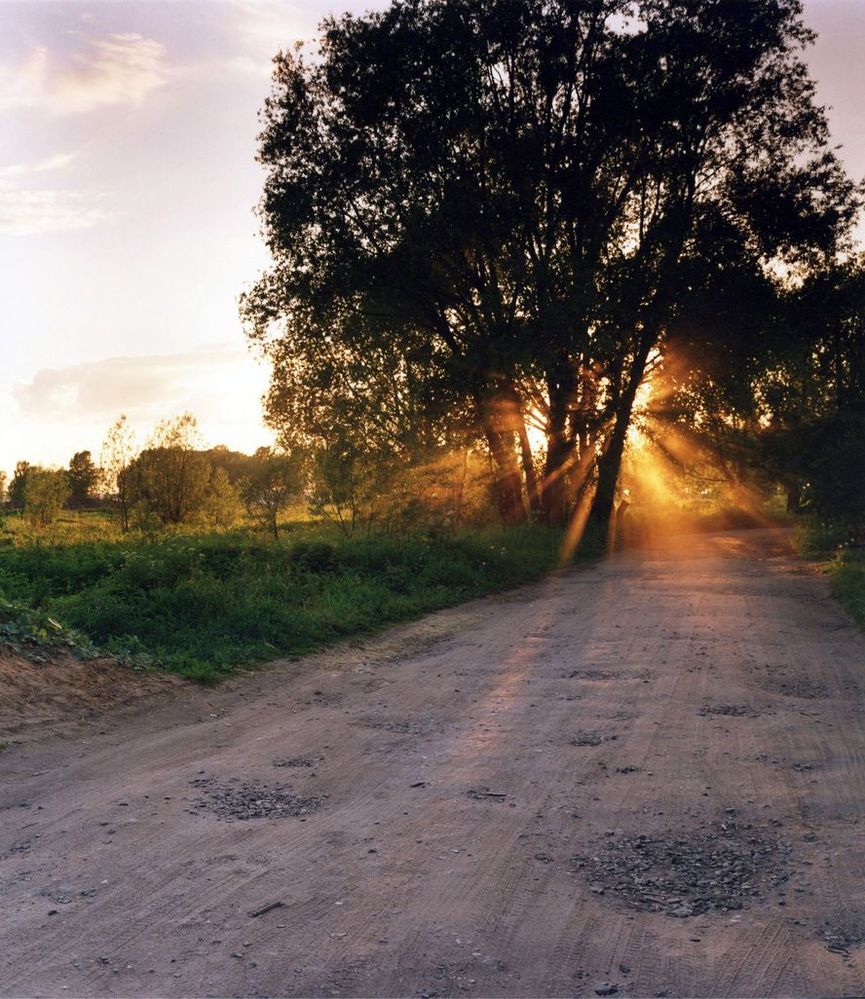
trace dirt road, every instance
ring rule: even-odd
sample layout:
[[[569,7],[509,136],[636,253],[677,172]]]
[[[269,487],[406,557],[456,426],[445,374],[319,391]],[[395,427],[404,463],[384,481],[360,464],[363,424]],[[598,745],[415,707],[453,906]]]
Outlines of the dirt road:
[[[19,746],[0,753],[0,994],[74,996],[595,995],[597,991],[639,996],[865,996],[865,642],[829,597],[825,584],[785,552],[781,534],[754,532],[701,538],[564,573],[518,592],[444,612],[367,642],[273,668],[214,692],[187,693],[145,714]]]

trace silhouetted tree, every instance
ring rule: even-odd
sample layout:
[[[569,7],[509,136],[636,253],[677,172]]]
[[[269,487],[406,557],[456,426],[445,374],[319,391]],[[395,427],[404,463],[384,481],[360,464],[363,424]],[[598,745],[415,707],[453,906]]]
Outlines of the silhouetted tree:
[[[398,350],[420,342],[437,381],[470,406],[497,469],[497,495],[503,521],[519,522],[529,506],[550,520],[562,521],[572,500],[575,468],[598,467],[593,516],[603,532],[609,521],[634,402],[653,352],[661,351],[706,233],[718,216],[736,231],[742,252],[756,259],[803,260],[809,252],[830,252],[856,208],[854,191],[827,145],[826,125],[800,54],[812,37],[802,23],[799,0],[525,0],[399,0],[383,13],[326,21],[317,59],[286,52],[277,57],[273,93],[265,105],[259,157],[268,171],[261,213],[274,268],[243,301],[244,316],[277,365],[315,364],[317,351],[361,356],[371,340]],[[543,419],[547,442],[542,482],[536,484],[526,421],[535,412]]]
[[[86,450],[75,453],[70,461],[67,473],[70,487],[70,504],[79,507],[86,506],[89,501],[93,499],[100,479],[100,471],[92,460],[91,452]]]
[[[24,499],[27,477],[31,467],[28,462],[23,460],[16,463],[16,465],[13,477],[8,488],[8,503],[15,509],[21,510],[24,506]]]

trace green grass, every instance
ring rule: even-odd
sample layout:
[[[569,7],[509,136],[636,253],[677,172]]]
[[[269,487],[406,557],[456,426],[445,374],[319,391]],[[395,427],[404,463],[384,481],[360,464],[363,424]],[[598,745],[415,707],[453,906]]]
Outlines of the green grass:
[[[100,648],[142,664],[154,664],[205,682],[215,681],[243,665],[303,653],[343,637],[357,634],[540,577],[556,565],[562,536],[558,531],[542,528],[466,530],[453,536],[432,538],[375,536],[341,539],[321,528],[299,525],[277,543],[249,533],[171,535],[158,540],[136,537],[8,544],[0,549],[0,595],[87,637]]]
[[[805,557],[821,561],[830,577],[833,592],[837,599],[860,625],[865,627],[865,552],[859,543],[860,534],[853,525],[845,521],[809,519],[803,521],[797,529],[794,542],[797,550]]]

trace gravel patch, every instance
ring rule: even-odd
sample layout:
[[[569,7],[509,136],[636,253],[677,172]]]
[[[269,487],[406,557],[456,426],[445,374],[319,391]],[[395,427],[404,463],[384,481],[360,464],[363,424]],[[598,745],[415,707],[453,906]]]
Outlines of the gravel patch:
[[[398,734],[407,735],[417,735],[422,734],[422,727],[416,723],[404,720],[372,718],[367,718],[354,723],[361,727],[385,731]]]
[[[775,689],[784,696],[807,699],[825,699],[829,693],[827,685],[823,683],[810,680],[805,678],[780,681],[775,685]]]
[[[855,923],[837,924],[826,923],[821,933],[826,949],[832,952],[849,956],[850,950],[865,943],[865,926],[861,921]]]
[[[580,731],[568,742],[573,746],[581,747],[598,746],[605,742],[618,740],[618,736],[614,734],[607,735],[594,731]]]
[[[713,911],[723,912],[740,909],[782,885],[789,878],[784,869],[789,849],[769,831],[729,821],[715,823],[689,836],[673,831],[653,836],[622,836],[608,840],[599,855],[574,858],[576,866],[584,871],[593,893],[616,895],[641,911],[660,912],[672,917],[685,918]]]
[[[314,766],[316,761],[311,758],[305,757],[294,757],[290,758],[277,759],[273,760],[273,766],[283,768],[310,768]]]
[[[192,804],[196,810],[214,812],[219,818],[229,821],[235,820],[272,819],[305,816],[319,807],[327,796],[303,796],[295,794],[290,787],[278,784],[267,784],[255,781],[241,781],[237,779],[221,782],[214,778],[205,777],[190,781],[191,785],[201,790],[203,795]]]
[[[700,716],[706,717],[711,716],[736,717],[759,717],[764,713],[760,710],[748,705],[724,704],[707,704],[702,707],[699,712]]]

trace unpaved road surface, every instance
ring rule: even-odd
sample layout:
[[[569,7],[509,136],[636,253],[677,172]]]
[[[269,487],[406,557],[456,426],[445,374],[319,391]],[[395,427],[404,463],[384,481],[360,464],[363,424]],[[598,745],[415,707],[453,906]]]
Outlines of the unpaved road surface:
[[[69,996],[216,995],[594,996],[597,989],[635,996],[865,996],[865,642],[830,598],[825,583],[785,552],[782,534],[753,532],[691,539],[566,573],[508,595],[467,605],[297,663],[283,663],[215,692],[183,692],[148,712],[10,747],[1,754],[0,994]]]

